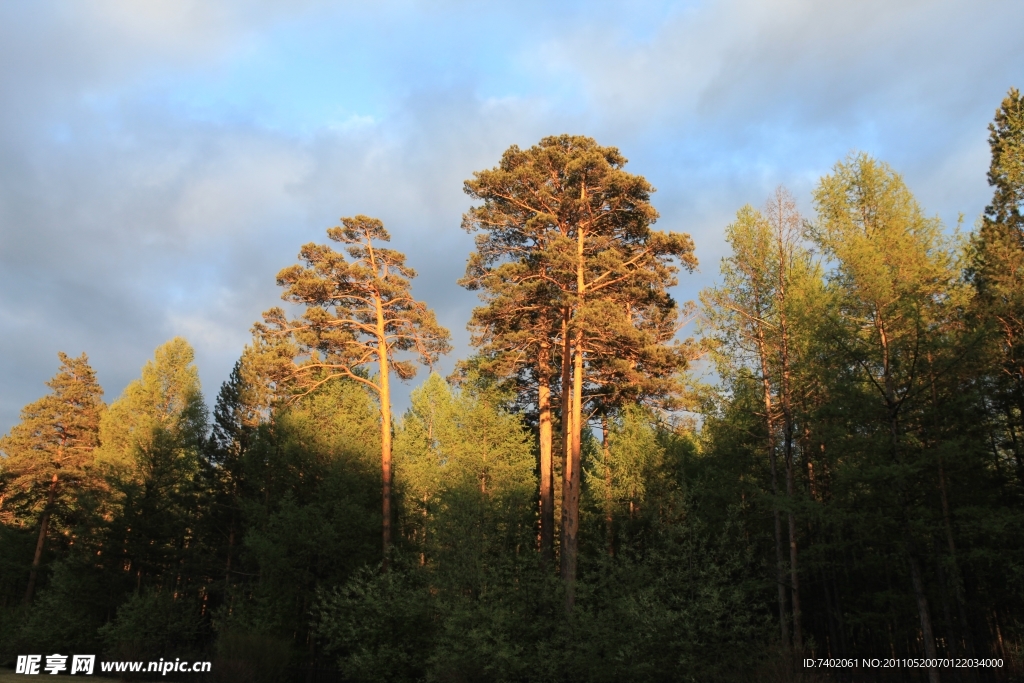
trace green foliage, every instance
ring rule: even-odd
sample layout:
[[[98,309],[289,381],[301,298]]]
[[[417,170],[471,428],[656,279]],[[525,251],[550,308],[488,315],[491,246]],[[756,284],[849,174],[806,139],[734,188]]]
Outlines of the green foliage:
[[[504,411],[502,397],[487,389],[473,391],[472,387],[456,393],[438,374],[432,374],[423,385],[412,393],[412,406],[400,426],[395,443],[396,470],[407,496],[409,509],[423,511],[423,505],[443,505],[444,497],[460,491],[479,491],[483,498],[501,506],[528,506],[536,486],[533,455],[528,444],[528,437],[518,418]]]
[[[5,654],[23,654],[27,652],[98,652],[100,641],[96,632],[103,622],[102,616],[109,605],[109,598],[104,594],[102,577],[86,568],[66,562],[58,562],[53,565],[50,580],[46,588],[40,592],[25,616],[23,624],[11,642],[15,652]]]
[[[510,555],[514,556],[534,546],[536,476],[534,460],[519,418],[503,411],[501,398],[486,390],[474,392],[468,388],[456,393],[439,376],[433,375],[413,394],[412,407],[405,417],[396,439],[396,472],[406,495],[404,530],[441,591],[484,593],[494,578],[491,573]]]
[[[367,392],[353,382],[334,380],[285,410],[278,411],[274,422],[259,429],[243,458],[243,483],[239,504],[246,532],[239,535],[241,562],[261,578],[248,592],[252,601],[234,605],[222,621],[225,629],[260,633],[286,633],[305,628],[313,592],[321,585],[339,585],[364,564],[376,562],[379,555],[379,473],[376,463],[379,453],[379,428],[377,411]]]
[[[0,439],[0,520],[5,526],[0,532],[0,541],[4,541],[5,559],[0,565],[0,605],[12,594],[26,588],[21,584],[31,567],[25,601],[31,599],[45,551],[65,553],[75,532],[80,532],[91,522],[88,501],[105,487],[93,464],[103,408],[102,391],[84,353],[76,359],[60,353],[61,368],[47,384],[51,393],[25,407],[21,413],[21,422]],[[35,552],[27,545],[28,537],[14,531],[15,526],[21,532],[29,528],[38,532]]]
[[[651,682],[669,680],[704,681],[740,679],[755,667],[770,627],[770,617],[764,601],[763,583],[756,578],[756,564],[750,548],[737,543],[735,522],[711,535],[701,522],[680,523],[666,530],[642,558],[626,557],[613,564],[607,577],[591,587],[592,596],[580,599],[581,653],[586,660],[580,680],[600,681],[633,680]]]
[[[977,294],[972,304],[973,321],[984,344],[987,371],[982,374],[991,408],[984,417],[991,426],[991,439],[998,456],[1013,460],[1018,479],[1024,481],[1024,444],[1019,437],[1024,431],[1024,98],[1017,89],[1011,89],[997,111],[994,122],[989,126],[991,158],[988,180],[993,189],[993,197],[972,240],[971,262],[968,274]]]
[[[118,608],[115,619],[98,630],[106,653],[111,659],[155,661],[160,658],[170,659],[194,656],[199,652],[205,627],[198,605],[185,598],[177,598],[171,593],[155,590],[146,590],[132,596]]]
[[[57,474],[61,489],[74,489],[87,483],[89,479],[88,467],[92,464],[93,452],[99,442],[98,435],[100,418],[103,412],[102,391],[84,353],[76,359],[60,353],[61,366],[57,374],[46,383],[52,393],[22,408],[20,423],[0,439],[0,451],[3,455],[2,471],[7,483],[6,509],[0,510],[10,522],[13,508],[19,508],[17,515],[38,516],[42,509],[52,477]]]
[[[609,436],[609,477],[600,477],[601,481],[610,480],[612,485],[611,495],[615,500],[624,501],[639,505],[645,501],[647,490],[647,482],[652,480],[655,466],[661,462],[665,455],[664,450],[658,439],[658,434],[651,424],[651,415],[639,406],[631,405],[623,411],[620,419],[614,421]]]
[[[148,469],[158,465],[156,452],[168,448],[175,452],[163,454],[177,461],[174,466],[195,472],[198,451],[206,435],[207,421],[193,350],[186,340],[178,337],[157,348],[153,359],[143,367],[141,378],[130,383],[104,415],[100,426],[101,450],[97,457],[100,462],[110,467],[124,481],[145,481]]]
[[[396,565],[395,570],[382,574],[369,567],[356,574],[342,587],[321,591],[314,607],[318,636],[326,642],[326,652],[336,657],[348,681],[381,683],[423,680],[426,669],[426,662],[433,633],[431,608],[428,591],[414,577]]]

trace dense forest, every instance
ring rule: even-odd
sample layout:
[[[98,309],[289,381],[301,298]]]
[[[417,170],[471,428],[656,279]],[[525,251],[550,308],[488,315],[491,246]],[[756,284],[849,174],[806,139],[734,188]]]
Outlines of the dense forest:
[[[205,658],[213,661],[212,681],[793,681],[797,680],[1008,681],[1024,674],[1024,99],[1011,89],[989,128],[991,202],[970,232],[927,214],[894,168],[865,154],[850,154],[816,183],[812,216],[800,216],[795,198],[781,187],[759,208],[743,206],[725,232],[730,251],[698,303],[677,303],[670,292],[697,263],[689,235],[655,230],[654,189],[615,148],[567,134],[508,149],[495,167],[472,174],[462,227],[477,240],[460,284],[481,297],[468,325],[474,350],[447,379],[433,371],[451,343],[429,306],[413,297],[414,273],[380,221],[360,214],[327,231],[328,243],[302,245],[298,262],[276,274],[285,304],[268,309],[209,410],[188,341],[178,337],[162,345],[120,397],[109,404],[86,356],[61,355],[47,395],[27,407],[0,446],[0,665],[23,653],[99,653],[110,659]],[[803,665],[806,658],[995,659],[1002,666],[824,670]],[[411,381],[422,369],[407,412],[393,415],[394,381]]]

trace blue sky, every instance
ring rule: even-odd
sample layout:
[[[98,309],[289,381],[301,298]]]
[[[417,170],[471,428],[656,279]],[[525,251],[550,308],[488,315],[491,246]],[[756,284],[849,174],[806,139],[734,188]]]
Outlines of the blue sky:
[[[456,357],[467,354],[465,324],[476,297],[455,285],[473,241],[458,228],[469,201],[460,188],[473,171],[494,166],[508,145],[529,146],[547,134],[585,134],[625,152],[631,170],[654,182],[661,228],[689,232],[696,242],[701,272],[682,278],[676,297],[688,301],[714,279],[723,250],[722,229],[744,203],[760,204],[779,183],[791,188],[810,218],[809,194],[818,178],[851,150],[866,150],[901,171],[925,208],[953,225],[962,212],[969,228],[988,200],[986,127],[1007,88],[1024,86],[1024,3],[1015,0],[830,2],[818,0],[667,2],[304,2],[180,0],[0,3],[0,433],[15,423],[20,407],[40,396],[57,367],[57,352],[88,353],[112,401],[160,343],[179,334],[194,344],[206,394],[212,400],[262,311],[279,303],[274,274],[341,217],[362,213],[380,217],[420,275],[414,287],[455,335]]]

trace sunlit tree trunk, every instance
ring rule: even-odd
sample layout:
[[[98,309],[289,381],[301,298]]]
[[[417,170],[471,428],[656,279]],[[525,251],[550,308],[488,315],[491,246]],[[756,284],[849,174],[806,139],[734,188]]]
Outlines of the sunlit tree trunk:
[[[538,393],[540,476],[540,539],[542,563],[546,567],[550,567],[553,562],[554,525],[553,470],[552,453],[553,449],[551,391],[550,384],[550,345],[545,343],[541,345],[538,363]]]
[[[568,471],[569,454],[572,450],[572,437],[573,433],[572,424],[572,357],[568,334],[568,323],[569,311],[565,310],[562,317],[562,362],[561,393],[561,415],[562,437],[560,457],[562,474],[561,507],[558,546],[559,574],[565,577],[565,519],[566,475]]]
[[[574,584],[576,561],[576,552],[578,509],[574,509],[574,497],[578,503],[578,490],[579,472],[574,470],[574,461],[578,452],[577,441],[579,433],[575,420],[577,416],[577,408],[575,404],[576,393],[574,383],[573,345],[568,337],[568,312],[566,318],[562,367],[563,377],[562,399],[563,409],[563,450],[562,499],[560,552],[561,575],[566,584],[566,606],[570,610],[574,602]]]
[[[602,418],[601,424],[602,430],[602,449],[605,485],[605,517],[607,554],[613,558],[615,554],[614,542],[615,538],[614,531],[613,506],[613,483],[611,467],[608,418],[606,413]]]
[[[58,475],[54,473],[50,483],[47,501],[41,519],[40,527],[28,584],[24,600],[26,606],[30,604],[32,599],[43,552],[50,518],[52,513],[58,480]]]
[[[392,442],[388,352],[385,334],[385,324],[381,302],[376,299],[379,374],[379,395],[381,415],[382,483],[382,514],[383,518],[382,531],[383,570],[387,571],[389,567],[389,557],[392,540]]]

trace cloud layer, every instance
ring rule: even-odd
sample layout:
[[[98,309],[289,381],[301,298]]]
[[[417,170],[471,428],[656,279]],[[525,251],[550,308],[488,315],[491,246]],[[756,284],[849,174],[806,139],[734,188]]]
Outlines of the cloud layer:
[[[464,326],[476,298],[456,286],[472,242],[457,226],[469,201],[460,188],[473,171],[492,166],[509,144],[529,145],[548,133],[581,132],[625,151],[632,170],[653,180],[663,226],[693,234],[703,269],[680,284],[678,298],[689,299],[716,275],[724,225],[743,203],[760,204],[775,185],[787,184],[805,204],[816,179],[849,151],[862,148],[900,169],[927,209],[952,222],[961,211],[970,223],[988,200],[986,126],[1008,86],[1022,84],[1024,4],[1016,2],[817,2],[599,3],[481,5],[467,2],[317,3],[108,2],[0,4],[0,387],[0,433],[16,422],[20,406],[40,396],[57,366],[56,351],[88,352],[111,401],[163,340],[180,333],[193,342],[210,399],[247,341],[250,324],[279,298],[273,275],[342,216],[363,213],[381,217],[420,275],[415,287],[457,336],[457,355],[467,353]]]

